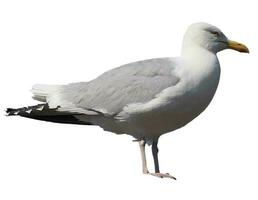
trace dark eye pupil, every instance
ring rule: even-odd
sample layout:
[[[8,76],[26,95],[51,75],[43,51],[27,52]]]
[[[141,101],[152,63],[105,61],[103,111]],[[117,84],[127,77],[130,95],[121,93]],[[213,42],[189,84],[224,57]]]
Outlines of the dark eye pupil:
[[[211,33],[217,36],[220,34],[216,31],[211,31]]]

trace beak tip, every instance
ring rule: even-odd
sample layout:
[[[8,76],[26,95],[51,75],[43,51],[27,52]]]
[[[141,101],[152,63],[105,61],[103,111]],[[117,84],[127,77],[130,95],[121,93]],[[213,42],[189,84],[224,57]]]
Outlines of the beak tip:
[[[230,40],[228,43],[228,48],[231,49],[238,51],[242,53],[250,53],[249,49],[243,44],[233,41]]]
[[[244,49],[241,51],[240,52],[244,53],[248,53],[249,55],[250,52],[248,48],[247,48],[245,49]]]

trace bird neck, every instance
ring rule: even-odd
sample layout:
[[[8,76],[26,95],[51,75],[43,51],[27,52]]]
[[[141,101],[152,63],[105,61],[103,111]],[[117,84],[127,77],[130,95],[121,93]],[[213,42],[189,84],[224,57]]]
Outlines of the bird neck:
[[[209,78],[212,73],[213,75],[215,71],[218,76],[219,76],[220,72],[220,67],[218,59],[216,54],[203,48],[199,46],[189,45],[191,46],[183,46],[181,54],[182,62],[183,69],[183,73],[184,73],[188,74],[190,79],[192,79],[196,82],[200,82],[201,80]]]
[[[198,46],[183,46],[181,53],[181,57],[186,66],[195,70],[200,70],[204,68],[205,69],[206,67],[206,71],[209,67],[216,66],[213,64],[219,64],[219,62],[216,54],[202,47]]]

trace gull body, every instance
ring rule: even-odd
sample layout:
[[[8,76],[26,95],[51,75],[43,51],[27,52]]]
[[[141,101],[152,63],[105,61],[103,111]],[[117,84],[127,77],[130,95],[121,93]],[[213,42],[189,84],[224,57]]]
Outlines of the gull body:
[[[25,117],[54,122],[91,125],[97,125],[108,131],[118,134],[127,134],[133,136],[140,144],[143,168],[144,173],[151,174],[160,177],[165,177],[174,178],[173,176],[160,173],[158,159],[158,150],[157,146],[158,140],[161,135],[175,130],[182,127],[191,121],[201,113],[210,103],[216,91],[219,82],[220,74],[220,64],[217,56],[217,52],[229,48],[242,52],[250,52],[245,45],[230,40],[216,27],[206,23],[195,23],[188,28],[185,34],[182,45],[181,56],[177,58],[156,58],[127,64],[104,73],[92,81],[65,85],[35,85],[32,90],[35,99],[44,102],[43,104],[16,109],[7,109],[8,115],[19,115]],[[149,173],[147,166],[145,152],[145,143],[152,145],[152,150],[155,168],[155,173]]]

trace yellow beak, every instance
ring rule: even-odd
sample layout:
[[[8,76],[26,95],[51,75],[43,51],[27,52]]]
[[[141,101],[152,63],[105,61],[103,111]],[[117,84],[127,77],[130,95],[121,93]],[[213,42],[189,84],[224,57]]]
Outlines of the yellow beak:
[[[231,49],[235,50],[240,52],[249,53],[249,49],[243,44],[239,43],[235,41],[228,40],[228,48]]]

